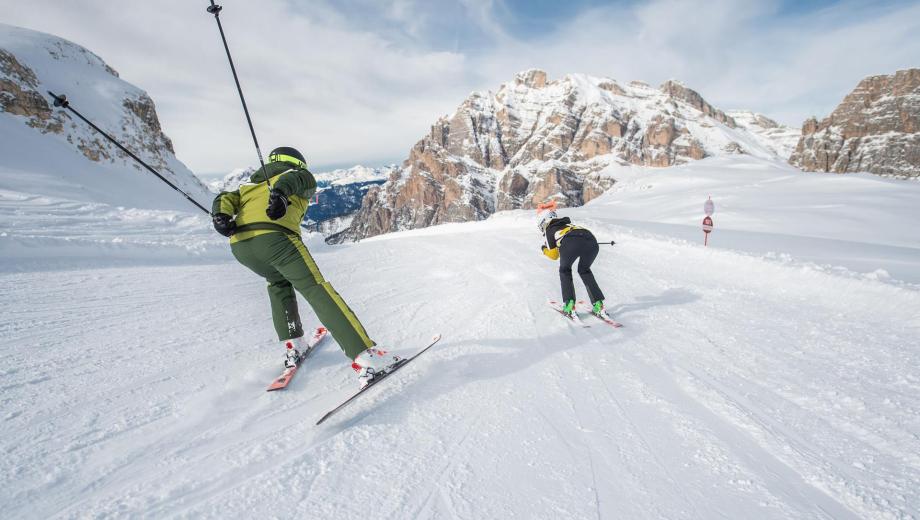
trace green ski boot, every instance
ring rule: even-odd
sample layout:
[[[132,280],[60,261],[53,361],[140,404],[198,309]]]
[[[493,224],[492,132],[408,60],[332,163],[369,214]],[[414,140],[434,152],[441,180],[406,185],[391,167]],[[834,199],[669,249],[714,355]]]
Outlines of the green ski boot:
[[[562,309],[563,313],[568,316],[570,317],[574,315],[575,300],[570,300],[565,303],[565,304]]]

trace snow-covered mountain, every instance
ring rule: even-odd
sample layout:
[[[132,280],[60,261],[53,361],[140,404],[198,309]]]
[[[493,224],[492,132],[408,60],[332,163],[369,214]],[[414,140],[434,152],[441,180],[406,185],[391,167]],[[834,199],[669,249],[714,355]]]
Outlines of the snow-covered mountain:
[[[640,82],[623,84],[611,79],[574,74],[550,82],[543,71],[529,69],[493,92],[475,92],[450,116],[438,120],[427,135],[414,146],[404,164],[381,189],[371,190],[349,229],[331,239],[336,242],[443,223],[483,219],[496,211],[532,207],[551,198],[566,206],[578,206],[598,196],[615,183],[615,179],[599,173],[609,164],[618,163],[665,167],[713,156],[746,154],[769,159],[785,152],[786,134],[764,131],[762,122],[753,133],[725,113],[709,104],[696,92],[672,80],[656,88]]]
[[[386,181],[389,176],[399,168],[395,165],[390,165],[382,167],[368,167],[360,165],[356,165],[346,169],[338,169],[326,172],[320,172],[315,175],[319,188],[326,188],[332,186],[338,186],[352,184],[381,183]]]
[[[145,160],[172,182],[201,202],[209,199],[207,188],[175,157],[171,141],[162,131],[152,100],[144,91],[120,79],[117,73],[100,58],[85,48],[52,35],[0,24],[0,128],[4,137],[0,143],[0,189],[38,194],[82,201],[152,209],[196,209],[160,180],[137,165],[121,151],[67,111],[54,108],[46,91],[67,95],[73,107]]]
[[[863,79],[829,116],[819,122],[815,117],[803,123],[803,134],[789,162],[808,171],[816,171],[842,173],[869,172],[881,175],[904,178],[920,178],[920,68],[899,71],[892,75],[873,76]]]

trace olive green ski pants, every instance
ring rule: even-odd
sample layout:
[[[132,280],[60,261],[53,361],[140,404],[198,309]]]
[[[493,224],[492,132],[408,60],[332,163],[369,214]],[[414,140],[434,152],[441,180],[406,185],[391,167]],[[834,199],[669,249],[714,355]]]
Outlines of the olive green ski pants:
[[[299,237],[280,232],[270,232],[231,244],[232,253],[239,262],[267,280],[274,326],[280,340],[303,336],[303,331],[294,290],[300,293],[313,309],[319,320],[329,331],[347,356],[352,359],[367,348],[375,345],[354,313],[320,272],[314,260]]]

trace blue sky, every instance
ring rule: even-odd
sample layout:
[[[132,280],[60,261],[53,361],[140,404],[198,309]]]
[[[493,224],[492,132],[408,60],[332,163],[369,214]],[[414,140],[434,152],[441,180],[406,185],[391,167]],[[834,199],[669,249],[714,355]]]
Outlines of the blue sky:
[[[809,115],[826,116],[863,77],[920,65],[920,1],[665,0],[604,2],[596,0],[308,0],[224,0],[222,18],[263,148],[289,144],[302,149],[316,169],[361,163],[373,166],[402,160],[438,117],[452,112],[472,90],[493,90],[522,70],[533,67],[545,69],[552,80],[568,73],[585,73],[625,81],[642,80],[654,85],[677,78],[721,109],[748,108],[798,128]],[[213,18],[204,12],[207,0],[162,0],[113,9],[109,0],[0,0],[5,22],[55,34],[90,48],[118,70],[123,78],[147,90],[155,100],[165,131],[173,140],[179,157],[197,173],[215,174],[256,162]]]

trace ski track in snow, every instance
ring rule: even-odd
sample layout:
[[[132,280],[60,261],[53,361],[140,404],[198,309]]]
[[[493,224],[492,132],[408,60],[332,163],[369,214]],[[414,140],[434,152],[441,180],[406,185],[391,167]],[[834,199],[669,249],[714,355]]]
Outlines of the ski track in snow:
[[[619,245],[602,251],[595,268],[614,316],[626,325],[617,331],[597,321],[584,330],[559,319],[543,302],[558,292],[556,265],[541,258],[530,220],[501,220],[407,233],[319,251],[316,260],[380,344],[409,355],[437,331],[446,338],[416,363],[319,428],[314,421],[356,387],[355,377],[335,343],[328,339],[284,393],[263,391],[281,365],[281,351],[274,341],[262,281],[237,264],[118,268],[0,275],[4,295],[0,333],[2,389],[0,424],[0,503],[8,518],[212,517],[409,518],[917,518],[920,501],[920,374],[918,359],[920,293],[913,289],[701,247],[594,220],[587,223],[599,236],[616,235]]]

